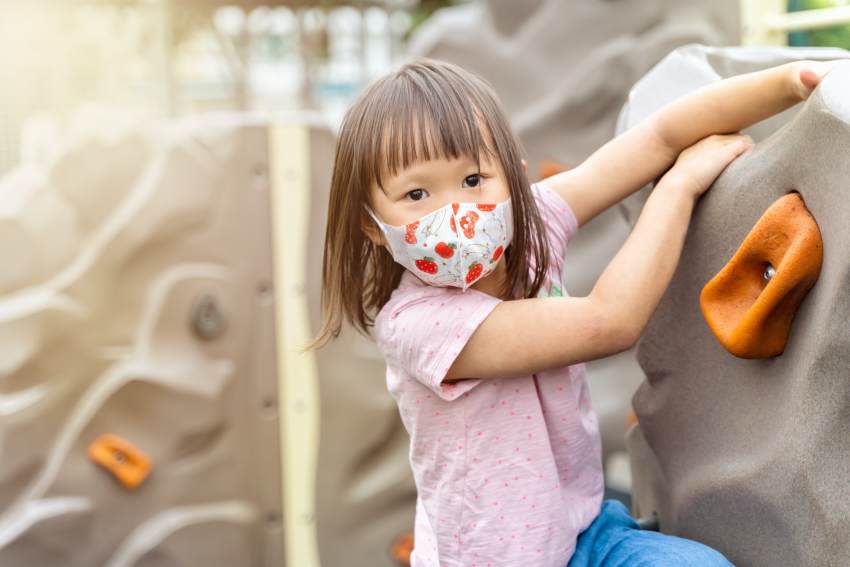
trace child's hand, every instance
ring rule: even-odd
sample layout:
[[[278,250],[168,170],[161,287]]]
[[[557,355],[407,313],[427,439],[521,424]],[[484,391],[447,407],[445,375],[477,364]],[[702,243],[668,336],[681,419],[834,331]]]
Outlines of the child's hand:
[[[791,70],[790,79],[792,90],[801,100],[805,100],[830,71],[832,67],[832,61],[801,61],[789,64]]]
[[[733,135],[713,135],[703,139],[680,153],[674,165],[664,176],[665,180],[676,185],[695,199],[704,193],[725,168],[736,158],[752,146],[753,142],[749,136],[735,134]]]

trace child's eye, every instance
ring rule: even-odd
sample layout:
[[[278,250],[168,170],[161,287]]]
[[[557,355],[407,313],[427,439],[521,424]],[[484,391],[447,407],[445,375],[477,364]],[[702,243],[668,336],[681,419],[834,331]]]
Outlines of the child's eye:
[[[474,175],[467,176],[464,180],[464,186],[468,183],[470,187],[475,187],[479,185],[481,181],[481,174],[472,174]]]
[[[409,191],[406,195],[410,200],[414,201],[418,201],[424,198],[426,194],[427,194],[425,190],[421,189],[416,189]]]

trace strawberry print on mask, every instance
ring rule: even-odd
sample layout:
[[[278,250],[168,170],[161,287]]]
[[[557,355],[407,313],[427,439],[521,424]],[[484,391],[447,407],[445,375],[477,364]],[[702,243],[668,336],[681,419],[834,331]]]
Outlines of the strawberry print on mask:
[[[407,225],[397,226],[386,225],[368,206],[367,210],[383,232],[394,260],[430,285],[459,287],[464,290],[493,271],[513,237],[513,225],[511,203],[509,199],[499,204],[477,203],[450,203]]]

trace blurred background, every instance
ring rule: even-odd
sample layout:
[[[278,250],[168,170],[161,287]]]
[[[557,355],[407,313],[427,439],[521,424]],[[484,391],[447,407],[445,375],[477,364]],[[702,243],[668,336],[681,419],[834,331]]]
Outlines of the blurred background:
[[[240,4],[201,0],[163,1],[155,0],[36,1],[30,2],[2,2],[2,51],[2,138],[0,170],[6,171],[20,161],[49,150],[50,140],[68,127],[74,113],[86,107],[115,110],[142,119],[226,110],[318,110],[335,121],[360,89],[403,57],[405,46],[414,30],[438,9],[455,2],[401,0],[381,2],[245,2]]]
[[[0,281],[0,565],[287,565],[291,567],[404,565],[410,549],[415,493],[407,461],[407,438],[384,384],[383,364],[371,341],[346,330],[336,343],[312,355],[297,349],[317,328],[320,260],[335,132],[348,105],[369,82],[416,54],[458,62],[493,83],[526,150],[532,181],[573,166],[613,136],[619,114],[635,81],[682,44],[850,47],[849,0],[645,0],[333,1],[233,2],[210,0],[32,0],[0,2],[0,255],[6,267]],[[630,478],[623,440],[629,420],[631,394],[643,378],[631,352],[589,365],[588,379],[602,428],[608,496],[630,502]],[[570,246],[565,277],[570,295],[586,294],[629,232],[628,215],[613,209],[588,224]]]

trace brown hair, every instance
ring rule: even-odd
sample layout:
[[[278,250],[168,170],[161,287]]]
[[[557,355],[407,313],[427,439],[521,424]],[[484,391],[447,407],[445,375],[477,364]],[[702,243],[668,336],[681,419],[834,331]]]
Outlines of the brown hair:
[[[388,250],[371,242],[363,231],[364,222],[373,223],[365,211],[372,183],[380,185],[387,172],[393,175],[415,163],[440,157],[450,159],[467,157],[480,164],[480,150],[500,163],[509,185],[514,223],[514,236],[505,256],[507,275],[503,296],[535,297],[542,284],[549,262],[543,222],[535,202],[521,161],[520,144],[510,129],[507,118],[492,88],[481,78],[453,64],[420,57],[374,82],[362,93],[345,114],[337,141],[329,204],[323,263],[322,288],[323,325],[309,349],[320,346],[339,335],[344,318],[367,335],[378,312],[398,285],[405,268],[394,261]],[[493,147],[488,145],[481,128],[485,128]]]

